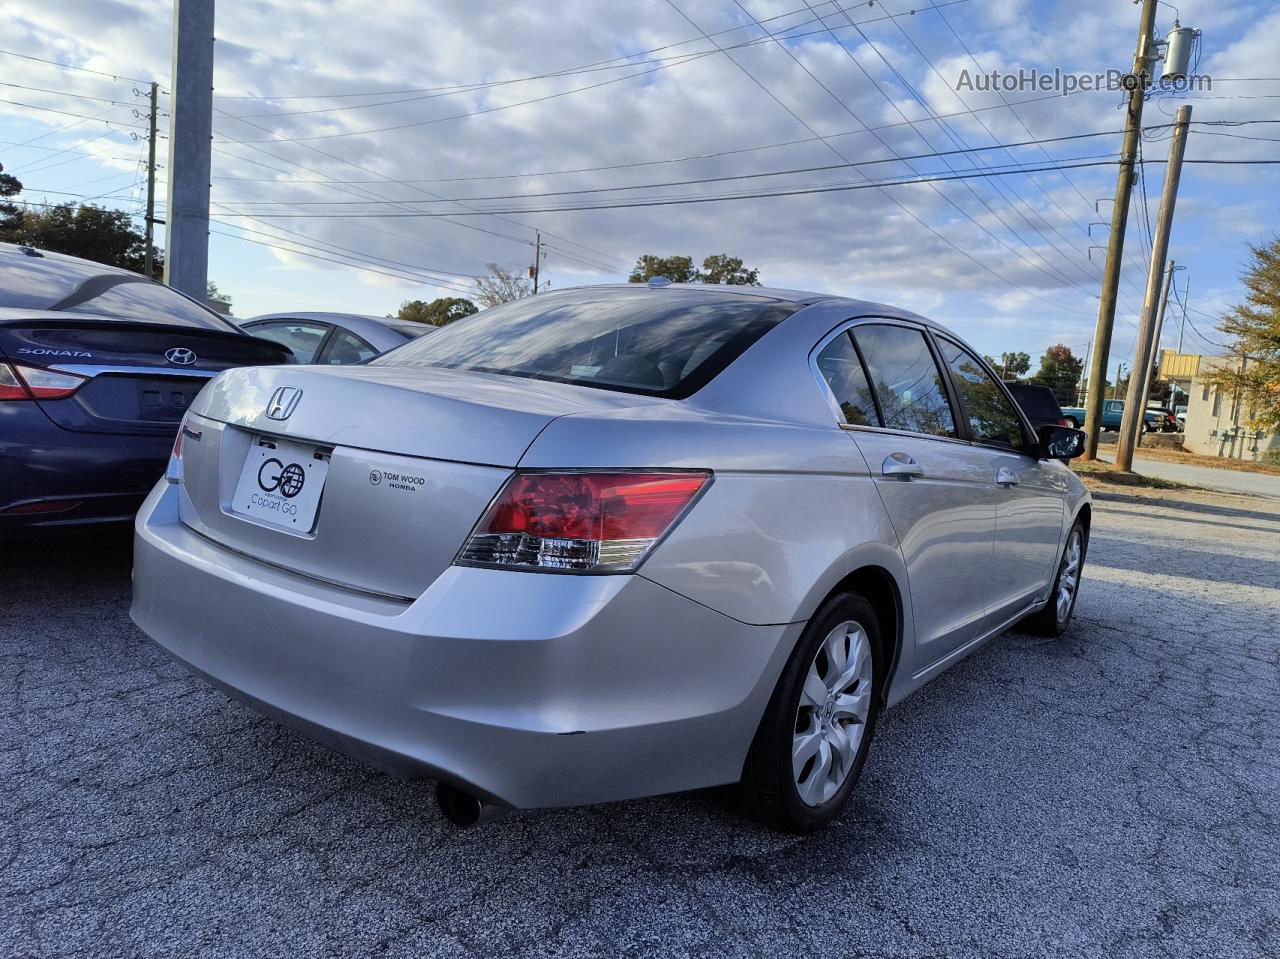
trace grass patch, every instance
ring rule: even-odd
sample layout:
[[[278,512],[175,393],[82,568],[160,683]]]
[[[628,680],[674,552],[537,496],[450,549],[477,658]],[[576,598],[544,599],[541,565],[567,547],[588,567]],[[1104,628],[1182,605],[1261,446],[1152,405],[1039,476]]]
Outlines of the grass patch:
[[[1071,462],[1071,467],[1087,485],[1102,485],[1171,490],[1189,490],[1197,487],[1131,472],[1120,471],[1112,464],[1101,461],[1083,461],[1076,459]]]

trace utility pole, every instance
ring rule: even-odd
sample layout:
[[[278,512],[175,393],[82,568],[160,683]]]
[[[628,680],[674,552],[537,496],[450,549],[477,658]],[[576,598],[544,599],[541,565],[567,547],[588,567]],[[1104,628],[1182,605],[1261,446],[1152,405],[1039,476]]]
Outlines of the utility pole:
[[[1177,351],[1179,355],[1182,353],[1189,297],[1189,288],[1190,280],[1188,275],[1181,301],[1181,319],[1179,328],[1178,345]]]
[[[1117,470],[1131,471],[1134,448],[1139,431],[1144,421],[1146,399],[1138,393],[1144,387],[1150,368],[1156,323],[1157,303],[1161,288],[1161,266],[1166,256],[1192,109],[1188,103],[1178,108],[1169,154],[1156,227],[1142,318],[1136,344],[1133,371],[1130,379],[1116,456]]]
[[[153,251],[154,243],[156,168],[157,122],[158,108],[158,83],[152,82],[150,86],[150,103],[148,149],[148,169],[145,224],[144,232],[145,236],[144,273],[148,279],[153,279]]]
[[[1143,409],[1149,401],[1152,382],[1152,368],[1158,363],[1163,324],[1174,276],[1176,271],[1185,268],[1176,266],[1174,261],[1170,259],[1166,270],[1159,304],[1153,341],[1151,359],[1146,372],[1142,396]],[[1141,441],[1139,435],[1138,446]]]
[[[534,262],[530,272],[533,283],[533,293],[537,294],[539,290],[539,281],[541,250],[540,231],[536,231],[535,250]]]
[[[166,224],[166,252],[164,278],[167,284],[203,303],[207,294],[209,208],[212,125],[212,94],[214,51],[214,0],[174,0],[173,60]]]
[[[1135,170],[1135,160],[1140,139],[1142,113],[1154,49],[1153,38],[1157,0],[1143,0],[1132,72],[1137,81],[1129,93],[1125,131],[1120,158],[1096,328],[1086,401],[1085,423],[1086,441],[1084,460],[1096,458],[1106,374],[1108,365],[1122,262],[1124,237]]]
[[[1077,383],[1076,388],[1077,391],[1076,406],[1083,406],[1085,399],[1087,386],[1086,385],[1092,346],[1092,341],[1086,345],[1086,354],[1082,366],[1080,379]]]

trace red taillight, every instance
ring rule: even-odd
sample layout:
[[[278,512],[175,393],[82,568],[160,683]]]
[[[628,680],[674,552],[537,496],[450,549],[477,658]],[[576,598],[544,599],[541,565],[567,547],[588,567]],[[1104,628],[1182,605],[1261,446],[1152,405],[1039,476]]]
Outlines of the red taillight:
[[[31,396],[23,383],[17,376],[12,367],[4,363],[0,363],[0,400],[29,400]]]
[[[635,569],[652,547],[680,517],[711,478],[708,472],[652,472],[519,473],[512,477],[481,520],[457,559],[460,563],[511,568],[601,572],[621,572]]]
[[[87,381],[88,377],[59,371],[32,367],[16,364],[0,364],[0,400],[29,399],[60,399],[71,395]]]
[[[26,515],[67,512],[79,506],[82,501],[78,500],[44,500],[25,503],[3,509],[3,515]]]
[[[187,428],[187,421],[185,416],[181,423],[173,444],[165,474],[168,482],[173,483],[179,483],[183,480],[182,459],[182,454],[184,434]]]
[[[1071,427],[1071,422],[1064,417],[1060,417],[1056,424],[1062,427]]]

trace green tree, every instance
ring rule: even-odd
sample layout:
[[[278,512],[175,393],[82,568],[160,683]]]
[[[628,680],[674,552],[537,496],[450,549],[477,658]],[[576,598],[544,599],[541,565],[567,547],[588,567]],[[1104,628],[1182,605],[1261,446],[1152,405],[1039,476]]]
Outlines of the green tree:
[[[0,228],[0,240],[63,253],[141,273],[144,267],[145,240],[142,234],[133,228],[128,213],[87,204],[76,205],[68,203],[40,210],[29,207],[22,209],[16,224]],[[161,270],[162,261],[157,256],[156,269]]]
[[[0,234],[18,227],[21,221],[21,210],[16,204],[9,202],[8,198],[16,196],[22,191],[23,185],[16,177],[3,173],[4,165],[0,163]]]
[[[665,277],[675,283],[695,283],[700,281],[701,277],[694,265],[692,257],[686,256],[661,257],[647,254],[639,257],[629,277],[629,283],[644,283],[655,277]]]
[[[206,300],[213,300],[220,301],[226,304],[229,311],[233,303],[230,295],[221,293],[215,281],[208,281],[206,291]]]
[[[695,267],[693,257],[677,255],[664,257],[647,254],[639,257],[629,277],[629,283],[644,283],[655,277],[664,277],[675,283],[720,283],[732,285],[759,285],[759,274],[757,269],[745,267],[742,259],[724,254],[716,254],[704,258],[701,271]]]
[[[1006,380],[1016,380],[1025,375],[1030,370],[1031,360],[1029,354],[1022,352],[1006,352],[1001,354],[999,359],[984,354],[983,359]]]
[[[468,299],[460,297],[444,297],[427,302],[420,300],[409,300],[402,303],[396,316],[400,321],[418,322],[439,327],[478,312],[478,308],[475,303]]]
[[[749,269],[745,267],[741,258],[731,257],[726,254],[717,254],[706,257],[703,262],[702,282],[732,285],[758,285],[758,269]]]
[[[531,281],[494,263],[488,263],[488,274],[474,278],[475,299],[481,306],[488,308],[523,298],[534,293]]]
[[[1252,428],[1280,432],[1280,236],[1276,236],[1268,244],[1249,247],[1252,261],[1242,277],[1246,292],[1244,302],[1232,308],[1222,319],[1219,327],[1231,340],[1229,355],[1234,361],[1212,371],[1207,378],[1218,391],[1240,396]]]
[[[1049,387],[1060,399],[1072,396],[1079,380],[1083,366],[1083,361],[1075,356],[1069,347],[1063,344],[1056,344],[1047,349],[1040,361],[1039,371],[1030,379],[1032,383]]]

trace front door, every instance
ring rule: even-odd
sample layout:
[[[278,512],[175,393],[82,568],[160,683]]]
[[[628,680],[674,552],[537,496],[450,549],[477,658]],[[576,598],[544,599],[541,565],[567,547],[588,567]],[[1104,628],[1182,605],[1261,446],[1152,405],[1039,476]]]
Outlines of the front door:
[[[972,353],[947,337],[934,336],[951,377],[968,434],[985,460],[986,476],[995,493],[995,547],[988,590],[987,630],[1006,623],[1044,595],[1054,574],[1063,532],[1066,473],[1056,461],[1040,460],[1037,441],[1003,389]]]

